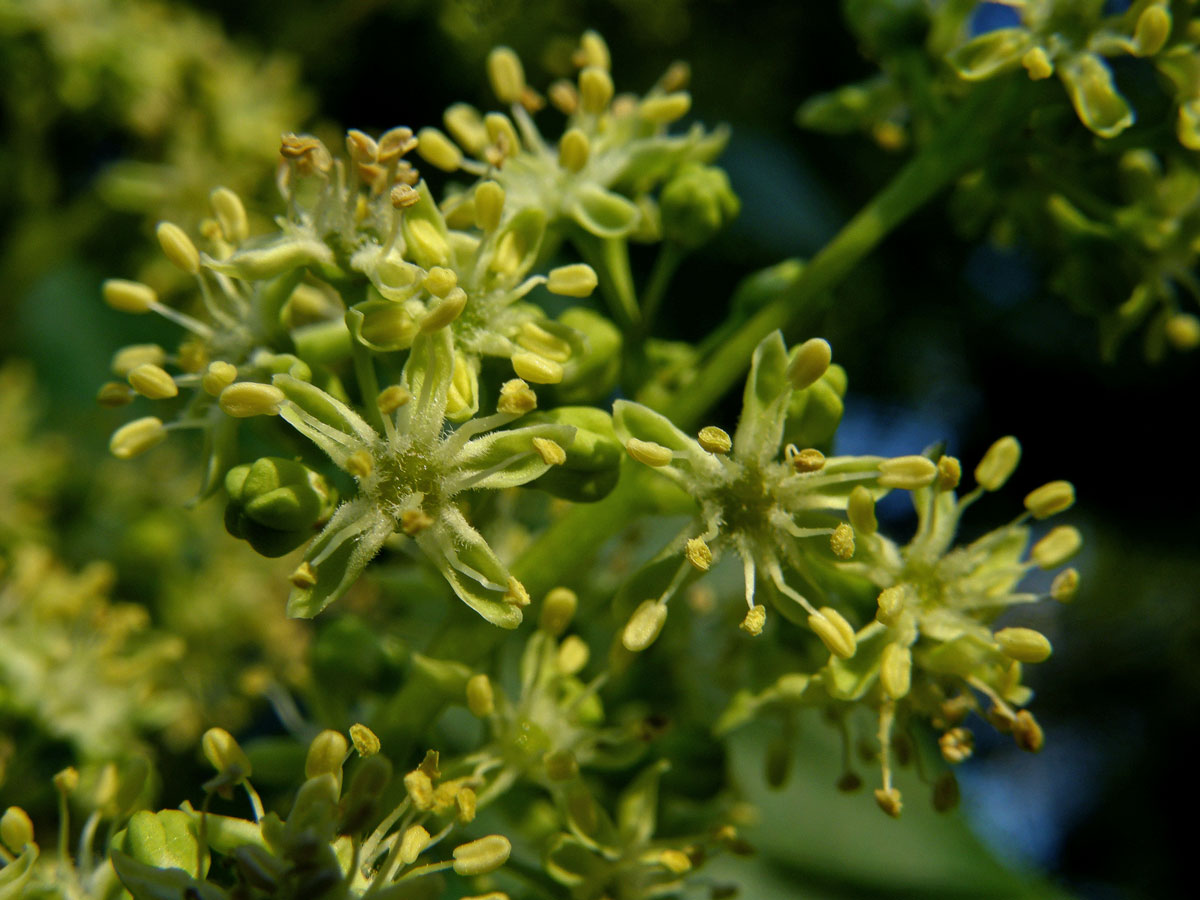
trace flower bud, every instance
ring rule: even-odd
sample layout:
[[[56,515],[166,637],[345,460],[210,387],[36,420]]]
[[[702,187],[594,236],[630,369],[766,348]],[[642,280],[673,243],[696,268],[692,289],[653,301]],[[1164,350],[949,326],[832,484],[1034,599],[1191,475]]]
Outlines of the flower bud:
[[[199,254],[193,242],[181,228],[173,223],[164,221],[159,223],[156,230],[156,236],[165,255],[172,264],[186,273],[194,275],[198,274],[200,269],[200,259]]]
[[[323,731],[314,738],[309,747],[305,764],[305,777],[310,779],[326,773],[333,776],[340,792],[343,765],[349,748],[346,738],[338,731],[328,729]]]
[[[236,418],[243,418],[264,415],[277,415],[286,396],[276,386],[251,382],[237,382],[224,389],[219,398],[219,407],[227,414]]]
[[[119,311],[136,314],[148,313],[158,301],[157,293],[150,286],[134,281],[119,279],[107,279],[102,288],[104,300],[110,307]]]
[[[570,369],[566,372],[564,380],[554,389],[559,402],[570,404],[597,404],[610,394],[615,385],[620,369],[622,334],[608,319],[594,311],[579,307],[574,307],[564,312],[558,319],[560,325],[572,330],[582,337],[582,352],[574,352]]]
[[[801,390],[809,387],[824,375],[831,363],[832,353],[830,345],[822,338],[813,338],[806,341],[791,352],[787,368],[787,375],[794,389]]]
[[[928,485],[937,477],[938,470],[934,462],[926,457],[918,455],[911,455],[882,460],[879,465],[879,477],[878,482],[881,487],[915,490]]]
[[[510,47],[500,46],[492,50],[487,59],[487,72],[493,92],[502,103],[519,103],[525,91],[526,83],[522,65],[516,53]]]
[[[54,775],[52,780],[55,788],[60,794],[69,795],[73,793],[77,788],[79,783],[80,777],[76,767],[69,766]]]
[[[148,363],[143,363],[129,372],[128,379],[131,387],[139,394],[150,399],[167,399],[177,396],[179,391],[171,375],[159,366]]]
[[[473,876],[487,874],[494,871],[506,862],[511,852],[511,844],[507,838],[501,835],[494,834],[459,846],[453,850],[453,870],[458,874],[464,876]]]
[[[685,248],[693,249],[708,242],[735,218],[740,210],[740,201],[733,191],[726,173],[719,168],[690,163],[683,166],[675,176],[663,187],[659,200],[663,237]]]
[[[466,683],[466,700],[468,708],[472,714],[479,718],[485,718],[493,714],[495,710],[494,691],[489,677],[485,674],[480,673],[473,676]]]
[[[579,263],[558,267],[548,273],[547,288],[550,292],[558,295],[579,298],[584,298],[590,296],[598,284],[598,276],[591,266],[583,263]]]
[[[1036,630],[1020,627],[1009,627],[996,632],[993,636],[1004,654],[1010,658],[1021,662],[1038,663],[1048,658],[1052,652],[1052,647],[1048,639]]]
[[[119,459],[129,459],[142,453],[161,443],[167,436],[167,430],[162,421],[156,417],[151,416],[135,420],[117,429],[112,436],[109,443],[110,452]]]
[[[553,589],[547,594],[542,606],[539,618],[539,628],[555,637],[561,636],[568,628],[577,608],[578,598],[574,591],[564,587],[558,587]]]
[[[400,350],[409,347],[421,329],[403,304],[388,301],[375,304],[367,303],[362,306],[363,315],[360,333],[361,339],[371,348],[386,351]]]
[[[859,485],[854,487],[849,497],[847,505],[847,516],[852,527],[856,532],[866,535],[872,535],[878,530],[878,524],[875,512],[875,502],[872,494],[866,487]]]
[[[1058,567],[1078,552],[1082,545],[1082,537],[1079,531],[1071,526],[1059,526],[1049,532],[1032,547],[1030,554],[1031,558],[1041,569],[1046,570]]]
[[[1009,479],[1019,462],[1021,454],[1021,446],[1014,436],[1005,436],[993,443],[989,448],[975,470],[976,481],[986,491],[996,491]]]
[[[9,806],[0,818],[0,840],[14,855],[20,855],[25,845],[33,843],[35,835],[32,821],[26,812],[21,807]]]
[[[252,774],[251,763],[234,737],[227,731],[221,728],[211,728],[202,736],[201,745],[204,756],[218,773],[229,775],[235,782],[239,782]]]
[[[816,633],[832,654],[845,659],[851,658],[855,654],[857,647],[856,636],[854,630],[840,613],[831,607],[822,607],[817,613],[808,616],[809,627]]]
[[[454,172],[460,168],[463,156],[461,151],[444,133],[433,127],[424,127],[418,134],[418,140],[417,151],[421,157],[434,166],[446,172]]]
[[[667,605],[652,598],[642,602],[630,618],[622,634],[622,644],[632,652],[644,651],[657,639],[667,618]]]
[[[1029,493],[1024,500],[1025,507],[1037,519],[1043,519],[1066,510],[1074,504],[1075,494],[1073,485],[1067,481],[1060,480],[1045,484]]]

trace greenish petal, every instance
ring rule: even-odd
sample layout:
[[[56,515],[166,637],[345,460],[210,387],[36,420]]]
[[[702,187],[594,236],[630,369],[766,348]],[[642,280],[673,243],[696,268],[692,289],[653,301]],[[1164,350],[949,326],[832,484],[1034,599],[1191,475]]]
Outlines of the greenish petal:
[[[626,847],[634,847],[642,845],[649,841],[656,829],[659,785],[663,774],[671,768],[668,760],[660,760],[641,772],[621,794],[617,804],[617,823],[619,838]]]
[[[743,394],[743,406],[733,443],[734,457],[748,459],[756,458],[761,462],[773,459],[778,453],[792,387],[787,376],[788,353],[781,333],[777,330],[768,335],[755,348]]]
[[[1100,57],[1092,53],[1083,52],[1075,55],[1060,64],[1057,71],[1068,92],[1079,118],[1086,127],[1101,137],[1112,139],[1134,123],[1134,113],[1114,86],[1110,69]]]
[[[636,204],[626,198],[593,184],[580,186],[567,206],[567,214],[587,232],[600,238],[617,238],[626,236],[636,227],[641,214]]]
[[[464,489],[500,490],[526,484],[547,472],[551,467],[534,449],[533,440],[537,438],[552,441],[565,450],[573,441],[575,429],[568,425],[541,424],[488,434],[470,441],[455,458],[455,473],[446,486],[447,493],[451,496]]]
[[[523,619],[521,607],[506,598],[511,575],[483,538],[455,508],[448,507],[433,525],[416,535],[417,544],[441,573],[461,600],[492,624],[509,629],[516,628]]]
[[[1025,28],[1005,28],[991,31],[977,37],[948,54],[947,60],[965,80],[983,80],[1005,71],[1017,68],[1024,54],[1036,45],[1033,35]]]
[[[364,499],[359,498],[342,505],[310,546],[304,559],[316,572],[316,583],[308,587],[296,586],[292,590],[287,603],[287,615],[298,618],[312,618],[344,594],[354,583],[394,530],[394,522]]]

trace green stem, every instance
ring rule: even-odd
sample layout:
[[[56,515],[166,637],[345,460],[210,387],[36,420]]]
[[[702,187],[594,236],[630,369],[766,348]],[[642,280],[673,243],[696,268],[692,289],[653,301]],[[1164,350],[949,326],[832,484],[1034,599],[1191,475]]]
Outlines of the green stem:
[[[379,392],[378,381],[370,350],[360,341],[351,341],[353,363],[356,379],[362,399],[362,404],[368,423],[381,435],[386,434],[383,417],[378,407],[377,399]]]
[[[664,241],[660,248],[659,252],[642,297],[642,313],[643,319],[640,337],[644,339],[651,329],[671,280],[680,263],[686,258],[686,251],[679,245],[671,241]]]
[[[622,238],[603,239],[577,228],[572,235],[572,242],[588,264],[598,271],[600,277],[599,286],[613,316],[623,331],[630,332],[640,327],[642,315],[633,282],[627,241]]]

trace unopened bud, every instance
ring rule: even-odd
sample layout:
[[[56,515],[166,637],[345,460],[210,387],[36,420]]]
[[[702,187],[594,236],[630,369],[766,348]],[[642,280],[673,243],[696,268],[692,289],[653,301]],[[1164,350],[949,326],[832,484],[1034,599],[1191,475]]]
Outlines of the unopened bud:
[[[444,133],[433,127],[425,127],[419,132],[417,150],[421,157],[434,166],[447,172],[454,172],[460,168],[462,161],[462,151]]]
[[[518,376],[526,381],[538,384],[556,384],[562,381],[563,375],[563,368],[561,364],[532,352],[518,352],[511,357],[511,361],[514,371]]]
[[[591,266],[583,263],[577,263],[552,269],[548,274],[547,289],[552,293],[564,296],[583,298],[590,296],[598,284],[598,276]]]
[[[831,550],[836,557],[843,560],[849,560],[853,556],[855,549],[855,536],[852,527],[845,523],[840,523],[834,530],[830,542]]]
[[[487,72],[493,91],[502,103],[516,103],[520,101],[525,90],[526,84],[522,65],[518,56],[511,48],[501,46],[493,49],[487,58]]]
[[[33,843],[35,835],[32,821],[23,808],[15,806],[9,806],[0,818],[0,840],[14,855],[20,855],[25,845]]]
[[[855,631],[838,611],[830,607],[822,607],[818,612],[808,617],[809,627],[815,632],[831,653],[847,660],[855,654],[857,647]]]
[[[1037,630],[1021,627],[1009,627],[996,632],[993,636],[1004,654],[1012,659],[1028,663],[1040,663],[1052,654],[1052,646],[1048,639]]]
[[[149,286],[139,282],[120,279],[109,279],[104,282],[102,290],[104,300],[111,308],[124,312],[138,314],[148,313],[158,301],[157,293]]]
[[[111,454],[120,459],[129,459],[150,449],[163,441],[167,436],[167,430],[162,421],[156,417],[151,416],[138,419],[128,423],[115,431],[110,440],[109,447]]]
[[[139,394],[150,399],[165,399],[177,396],[179,391],[171,375],[159,366],[147,363],[136,367],[129,373],[128,378],[131,387]]]
[[[473,876],[486,874],[496,870],[506,862],[511,852],[511,844],[507,838],[501,835],[494,834],[456,847],[453,851],[453,870],[458,874],[464,876]]]
[[[1042,569],[1046,570],[1058,567],[1076,554],[1082,545],[1082,537],[1078,529],[1071,526],[1059,526],[1049,532],[1032,547],[1030,554],[1032,560]]]
[[[555,637],[561,636],[568,628],[577,608],[578,598],[574,591],[564,587],[558,587],[553,589],[547,594],[542,606],[539,618],[539,627]]]
[[[626,442],[625,447],[630,456],[639,462],[652,467],[661,467],[669,465],[673,459],[673,454],[670,449],[654,442],[641,440],[636,438],[631,438]]]
[[[761,605],[757,605],[749,609],[739,626],[744,631],[753,636],[757,636],[762,633],[766,619],[766,608]]]
[[[52,780],[55,788],[60,794],[70,795],[77,789],[80,778],[77,768],[69,766],[54,775]]]
[[[473,676],[468,680],[465,688],[467,705],[472,714],[479,718],[485,718],[491,715],[495,710],[494,691],[489,677],[485,674],[480,673]]]
[[[202,736],[201,745],[204,756],[219,774],[227,774],[239,781],[250,776],[252,772],[250,761],[234,737],[227,731],[221,728],[211,728]]]
[[[622,642],[625,648],[633,652],[644,651],[657,639],[665,623],[667,616],[667,605],[652,599],[641,602],[629,620],[622,634]]]
[[[1043,519],[1066,510],[1074,504],[1075,494],[1073,485],[1067,481],[1060,480],[1045,484],[1029,493],[1024,500],[1024,505],[1036,519]]]
[[[878,482],[881,487],[915,490],[931,484],[938,474],[937,466],[929,458],[918,455],[909,455],[882,460],[879,465],[879,477]]]
[[[912,657],[909,648],[893,642],[888,644],[883,651],[880,669],[880,682],[888,696],[895,701],[907,695],[911,686]]]
[[[340,732],[333,730],[324,730],[314,738],[309,747],[305,764],[305,776],[310,779],[325,774],[333,775],[336,781],[340,784],[343,763],[346,757],[349,747],[347,740]]]
[[[787,369],[787,375],[794,389],[802,390],[810,386],[822,377],[829,368],[832,358],[832,351],[828,342],[820,338],[813,338],[806,341],[793,351]]]
[[[198,274],[200,269],[200,259],[199,254],[193,242],[181,228],[173,223],[164,221],[157,226],[156,235],[164,253],[171,263],[186,273],[194,275]]]
[[[878,524],[875,512],[875,502],[870,490],[859,484],[852,491],[848,500],[847,509],[847,516],[851,525],[856,532],[866,535],[873,535],[877,530]]]
[[[219,396],[219,407],[227,414],[236,418],[243,418],[264,415],[277,415],[283,402],[286,398],[283,392],[275,386],[253,382],[237,382],[226,387]]]
[[[1006,482],[1018,465],[1021,455],[1021,446],[1014,436],[1005,436],[993,443],[975,469],[976,482],[987,491],[996,491]]]

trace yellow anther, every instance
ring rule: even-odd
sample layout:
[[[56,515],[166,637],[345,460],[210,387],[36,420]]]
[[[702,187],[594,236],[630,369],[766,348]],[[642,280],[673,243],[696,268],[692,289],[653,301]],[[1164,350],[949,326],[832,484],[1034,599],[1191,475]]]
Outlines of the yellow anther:
[[[552,105],[565,115],[569,116],[575,113],[579,105],[579,94],[574,84],[564,79],[559,79],[552,83],[548,89],[548,97]]]
[[[960,727],[954,727],[943,733],[938,740],[939,748],[942,756],[949,764],[959,764],[972,756],[974,748],[974,739],[973,734],[968,728]]]
[[[167,436],[167,430],[161,420],[156,417],[151,416],[138,419],[128,423],[116,430],[110,440],[109,447],[111,454],[120,459],[129,459],[150,449],[163,441]]]
[[[462,288],[454,287],[426,316],[421,322],[420,331],[426,334],[436,331],[449,325],[459,317],[467,304],[468,298],[466,293]]]
[[[531,598],[527,590],[519,580],[511,575],[508,580],[508,588],[503,599],[507,602],[522,608],[528,606],[531,602]]]
[[[519,137],[511,119],[502,113],[492,113],[485,114],[484,123],[491,146],[498,154],[501,162],[517,153],[521,146]]]
[[[1191,314],[1181,313],[1170,316],[1165,323],[1165,334],[1168,340],[1177,350],[1186,351],[1194,349],[1200,345],[1200,319]]]
[[[385,415],[390,415],[406,404],[411,401],[411,393],[401,385],[391,385],[381,390],[377,397],[377,406],[380,412]]]
[[[416,148],[418,142],[410,128],[406,127],[395,127],[382,134],[377,145],[376,161],[384,165],[392,163]]]
[[[578,600],[576,593],[568,588],[564,587],[558,587],[551,590],[545,597],[539,617],[539,628],[555,637],[561,636],[569,626],[577,608]]]
[[[380,740],[373,730],[361,723],[356,723],[350,727],[349,732],[351,741],[358,755],[363,758],[369,758],[379,753],[381,748]]]
[[[238,780],[249,777],[252,773],[251,763],[239,744],[229,732],[221,728],[211,728],[202,736],[201,745],[204,756],[213,767],[220,773],[229,775]]]
[[[939,459],[937,463],[938,474],[937,479],[937,488],[941,491],[952,490],[958,486],[961,481],[962,469],[960,461],[955,457],[943,455]]]
[[[408,184],[400,184],[393,187],[389,195],[391,205],[396,209],[406,209],[416,205],[420,200],[420,193]]]
[[[993,443],[989,448],[975,470],[975,477],[978,484],[987,491],[996,491],[1008,480],[1019,463],[1021,455],[1021,446],[1014,436],[1005,436]]]
[[[486,874],[496,870],[506,862],[511,852],[511,845],[508,839],[501,835],[493,834],[454,848],[453,853],[453,869],[457,874],[468,877]]]
[[[239,196],[229,188],[217,187],[210,195],[210,202],[220,224],[225,238],[233,243],[239,243],[247,238],[249,234],[249,227],[247,215],[243,204]]]
[[[411,255],[426,264],[441,265],[449,262],[452,253],[446,239],[432,222],[424,219],[417,219],[407,223],[406,235]]]
[[[1002,652],[1011,659],[1027,663],[1038,663],[1048,659],[1052,652],[1051,642],[1043,635],[1034,629],[1019,627],[1010,627],[999,630],[993,635]]]
[[[1049,57],[1041,46],[1036,46],[1027,51],[1023,56],[1021,61],[1032,81],[1043,80],[1053,75],[1054,67]]]
[[[669,871],[673,874],[680,875],[689,871],[692,867],[691,860],[686,853],[676,849],[665,849],[659,854],[658,862]]]
[[[550,292],[558,295],[579,298],[584,298],[590,296],[598,284],[598,278],[596,273],[589,264],[577,263],[554,268],[548,273],[547,288]]]
[[[802,390],[812,385],[824,375],[830,366],[832,358],[832,351],[828,342],[820,338],[811,338],[799,346],[792,354],[787,367],[787,375],[794,389]]]
[[[454,801],[456,812],[456,817],[459,822],[464,824],[472,822],[475,818],[477,805],[477,796],[474,790],[469,787],[461,787],[455,792]]]
[[[314,587],[317,583],[317,571],[308,561],[304,561],[289,575],[289,580],[292,585],[302,590]]]
[[[611,56],[607,45],[602,36],[594,30],[588,29],[581,37],[580,44],[573,56],[573,62],[578,67],[594,66],[604,70],[611,69]]]
[[[699,571],[707,571],[711,566],[713,555],[711,550],[701,537],[688,539],[685,546],[685,555],[688,562]]]
[[[874,790],[874,796],[879,808],[892,818],[897,818],[901,815],[902,809],[902,797],[900,791],[894,787],[886,789],[882,788]]]
[[[428,831],[420,825],[413,825],[406,829],[401,838],[399,854],[401,862],[405,865],[412,865],[431,841],[431,837]]]
[[[739,626],[744,631],[753,636],[757,636],[762,633],[766,619],[766,608],[761,605],[757,605],[749,609]]]
[[[374,139],[362,131],[355,129],[351,129],[347,132],[345,141],[348,154],[355,163],[373,163],[377,160],[378,152],[378,145]]]
[[[584,669],[590,657],[590,649],[584,640],[577,635],[570,635],[561,642],[556,655],[556,664],[558,669],[562,674],[570,676],[578,673]]]
[[[517,334],[516,341],[519,346],[538,355],[556,362],[565,363],[571,358],[571,346],[566,340],[553,334],[534,322],[527,321],[522,324]]]
[[[832,654],[847,659],[855,654],[857,647],[856,636],[854,630],[840,613],[831,607],[822,607],[818,612],[808,617],[809,627],[815,632]]]
[[[35,834],[32,821],[23,808],[15,806],[9,806],[0,818],[0,840],[13,854],[20,855],[25,845],[34,843]]]
[[[571,128],[564,133],[559,144],[559,163],[561,167],[571,172],[579,172],[587,164],[590,154],[590,142],[585,132],[578,128]]]
[[[1137,19],[1134,31],[1133,40],[1138,49],[1137,56],[1152,56],[1160,51],[1168,39],[1172,25],[1172,18],[1168,9],[1163,5],[1154,4],[1144,9]]]
[[[899,700],[908,694],[911,684],[912,655],[908,647],[892,642],[885,647],[881,658],[880,673],[880,683],[887,695],[893,700]]]
[[[192,339],[182,342],[178,348],[177,359],[179,368],[185,372],[196,373],[205,369],[210,361],[207,347],[200,339]]]
[[[1025,497],[1024,504],[1026,508],[1037,519],[1043,519],[1066,510],[1074,504],[1075,498],[1074,486],[1069,482],[1060,480],[1045,484],[1031,492]]]
[[[360,449],[349,456],[345,462],[344,467],[347,472],[356,478],[361,479],[368,477],[373,472],[373,462],[370,453],[365,449]]]
[[[669,448],[654,442],[631,438],[626,442],[625,447],[630,456],[639,462],[654,467],[661,467],[669,465],[673,459],[673,453]]]
[[[880,461],[878,482],[881,487],[915,490],[928,485],[938,476],[938,468],[929,458],[919,455],[908,455]]]
[[[77,768],[69,766],[64,769],[56,773],[52,778],[52,782],[57,792],[64,795],[70,795],[77,789],[80,778]]]
[[[728,454],[732,447],[732,441],[730,435],[722,429],[716,426],[706,426],[698,433],[698,442],[705,451],[716,454]]]
[[[794,445],[789,444],[785,449],[785,456],[794,470],[799,473],[809,473],[819,471],[825,466],[826,458],[822,452],[814,448],[808,448],[801,450],[796,449]]]
[[[219,396],[219,407],[227,414],[236,418],[243,418],[264,415],[277,415],[286,398],[282,391],[272,385],[249,382],[237,382],[225,388]]]
[[[659,85],[663,90],[669,93],[678,91],[686,88],[691,80],[691,66],[685,61],[677,60],[672,62],[660,80]]]
[[[201,385],[204,391],[211,396],[219,396],[225,388],[232,384],[237,379],[237,367],[227,362],[218,360],[210,363],[205,373],[201,379]]]
[[[1059,526],[1050,531],[1032,547],[1030,554],[1032,560],[1042,569],[1052,569],[1061,565],[1077,553],[1082,545],[1082,536],[1078,530],[1071,526]]]
[[[349,749],[349,744],[345,736],[339,731],[327,729],[319,733],[310,744],[305,763],[305,777],[310,779],[325,774],[331,774],[340,779],[343,764]]]
[[[834,530],[830,540],[830,546],[834,555],[840,559],[845,560],[852,558],[855,550],[855,537],[853,528],[845,523],[840,523]]]
[[[435,266],[429,270],[424,279],[423,286],[429,293],[439,298],[443,298],[458,285],[458,277],[454,270],[445,267]]]
[[[632,652],[644,651],[657,639],[665,623],[667,616],[667,605],[652,599],[642,602],[631,616],[622,633],[622,642],[626,649]]]
[[[510,47],[498,46],[491,51],[487,60],[487,72],[493,92],[502,103],[518,103],[525,91],[526,83],[522,65],[516,53]]]
[[[878,524],[875,512],[875,502],[870,490],[859,484],[851,492],[847,505],[847,516],[851,525],[858,534],[871,535],[877,531]]]
[[[157,293],[149,286],[139,282],[121,279],[108,279],[103,283],[102,291],[104,300],[111,308],[124,312],[138,314],[148,313],[158,301]]]
[[[198,274],[200,269],[200,257],[195,245],[185,232],[178,226],[170,222],[165,221],[158,224],[156,231],[156,236],[165,255],[172,264],[188,274]]]
[[[134,367],[130,375],[130,387],[144,397],[148,397],[152,400],[165,400],[169,397],[179,397],[179,387],[168,371],[149,362],[143,362],[140,366]]]
[[[562,381],[563,375],[563,369],[561,364],[533,352],[521,352],[513,355],[511,361],[514,371],[521,379],[537,384],[556,384]]]
[[[691,95],[684,90],[663,95],[648,97],[642,100],[638,107],[638,114],[641,118],[656,124],[667,124],[682,118],[691,108]]]
[[[415,807],[419,810],[427,810],[432,807],[434,799],[433,783],[430,776],[420,768],[407,773],[403,780],[406,790]]]
[[[445,126],[455,141],[469,152],[476,155],[480,154],[487,144],[488,139],[482,116],[475,108],[465,103],[458,103],[451,106],[445,111],[443,119]]]
[[[532,411],[537,407],[537,399],[535,393],[523,379],[509,379],[502,385],[497,406],[498,411],[505,414],[520,416]]]
[[[502,217],[505,200],[505,191],[496,181],[483,181],[475,188],[474,195],[475,214],[478,227],[485,231],[491,231],[497,229]]]
[[[534,437],[531,442],[534,450],[545,464],[551,466],[557,466],[565,464],[567,457],[563,448],[553,440],[539,437]]]
[[[579,76],[579,93],[580,107],[584,113],[595,115],[604,112],[612,98],[614,93],[614,85],[611,77],[605,69],[593,66],[588,66],[582,70]]]
[[[111,368],[114,374],[127,378],[134,370],[144,365],[160,366],[166,359],[165,351],[159,346],[155,344],[137,344],[125,347],[119,350],[114,356],[111,363]]]
[[[1078,588],[1080,577],[1078,571],[1073,568],[1068,568],[1059,573],[1052,582],[1049,593],[1052,599],[1062,602],[1069,602],[1074,596]]]
[[[1026,710],[1020,710],[1016,715],[1012,725],[1012,732],[1015,742],[1020,749],[1033,753],[1039,752],[1044,747],[1044,732],[1032,714]]]
[[[421,157],[431,164],[444,171],[451,172],[457,171],[460,167],[462,162],[462,151],[444,133],[433,127],[425,127],[418,133],[418,140],[417,151]]]
[[[486,674],[481,673],[475,675],[468,679],[465,690],[466,700],[468,708],[473,715],[480,718],[485,718],[491,715],[495,710],[495,702],[494,691],[490,679]]]
[[[400,517],[400,525],[402,533],[412,537],[434,524],[434,519],[421,508],[404,511]]]
[[[127,383],[123,382],[110,381],[103,384],[97,393],[96,401],[99,405],[106,408],[118,408],[131,402],[136,395]]]

